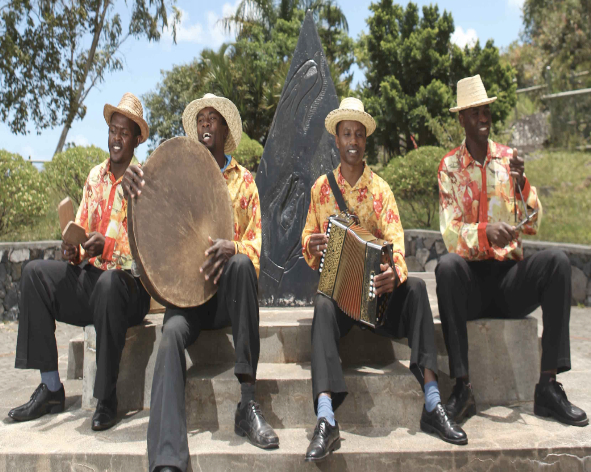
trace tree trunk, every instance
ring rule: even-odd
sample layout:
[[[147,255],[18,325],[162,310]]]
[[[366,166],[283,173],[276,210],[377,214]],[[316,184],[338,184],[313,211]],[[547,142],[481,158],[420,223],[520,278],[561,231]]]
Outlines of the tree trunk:
[[[81,79],[73,101],[71,104],[69,112],[57,146],[54,155],[62,151],[69,131],[80,106],[81,105],[80,100],[84,91],[84,87],[92,64],[93,64],[96,51],[102,30],[104,26],[104,21],[111,0],[105,0],[104,4],[98,3],[96,11],[96,18],[95,29],[92,43],[89,52],[83,75]],[[101,5],[105,5],[101,14],[100,10]]]

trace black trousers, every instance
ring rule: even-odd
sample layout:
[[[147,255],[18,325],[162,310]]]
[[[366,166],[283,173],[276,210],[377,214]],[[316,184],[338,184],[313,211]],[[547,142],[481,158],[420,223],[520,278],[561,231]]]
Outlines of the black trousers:
[[[541,305],[543,313],[543,325],[541,371],[557,369],[560,373],[571,369],[569,337],[570,304],[571,298],[571,268],[569,259],[563,251],[550,249],[537,253],[521,261],[467,261],[452,252],[442,257],[435,270],[439,309],[445,341],[449,357],[450,377],[455,378],[469,375],[468,356],[467,321],[483,318],[499,318],[516,319],[525,317]]]
[[[150,414],[147,438],[149,465],[150,472],[160,466],[173,466],[186,471],[189,460],[185,406],[186,361],[185,349],[196,341],[201,331],[217,329],[231,326],[236,356],[234,372],[239,380],[247,380],[246,376],[255,381],[260,349],[259,326],[259,311],[257,293],[257,276],[253,264],[246,255],[238,254],[230,258],[224,268],[216,295],[203,305],[192,308],[168,308],[165,313],[162,337],[157,356],[151,395]]]
[[[425,283],[422,279],[410,277],[391,294],[386,314],[386,324],[376,332],[380,334],[398,338],[408,338],[408,344],[411,349],[410,368],[423,388],[424,384],[424,369],[428,368],[437,374],[437,355],[434,337],[434,326]],[[339,340],[347,334],[356,322],[341,311],[333,300],[318,293],[314,299],[314,315],[312,329],[312,352],[311,367],[314,407],[317,413],[318,395],[323,392],[331,392],[333,409],[336,411],[348,393],[339,356]]]
[[[127,272],[120,270],[104,271],[89,265],[82,268],[65,262],[48,260],[33,260],[26,265],[21,277],[20,312],[15,367],[25,369],[38,369],[42,372],[58,370],[58,356],[55,335],[55,320],[81,327],[94,324],[96,331],[96,355],[97,369],[93,396],[100,400],[108,398],[116,387],[120,361],[125,342],[128,327],[138,324],[143,320],[149,309],[150,298],[140,281]]]

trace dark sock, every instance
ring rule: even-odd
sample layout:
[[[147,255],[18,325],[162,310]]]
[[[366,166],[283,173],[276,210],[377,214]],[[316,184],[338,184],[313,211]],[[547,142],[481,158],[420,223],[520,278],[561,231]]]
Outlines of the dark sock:
[[[556,379],[556,374],[551,373],[547,373],[541,372],[539,380],[540,385],[541,384],[546,384],[552,381],[555,381]]]
[[[240,384],[241,386],[241,407],[247,404],[251,401],[255,401],[255,383],[249,383],[245,382]]]

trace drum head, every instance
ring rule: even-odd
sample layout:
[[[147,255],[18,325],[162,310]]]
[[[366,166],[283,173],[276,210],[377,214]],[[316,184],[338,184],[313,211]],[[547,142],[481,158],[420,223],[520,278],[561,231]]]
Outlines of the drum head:
[[[206,260],[204,253],[210,246],[207,238],[233,240],[233,215],[232,204],[225,180],[216,161],[205,146],[187,137],[177,137],[164,142],[151,155],[142,168],[146,182],[139,197],[132,199],[128,198],[128,232],[131,251],[140,273],[141,281],[154,299],[165,306],[190,307],[203,304],[215,294],[217,287],[212,281],[206,281],[199,269]]]

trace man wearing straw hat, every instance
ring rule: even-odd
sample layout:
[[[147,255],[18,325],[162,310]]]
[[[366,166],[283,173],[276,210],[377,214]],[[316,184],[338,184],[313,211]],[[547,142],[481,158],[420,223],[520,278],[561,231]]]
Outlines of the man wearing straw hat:
[[[35,260],[28,263],[24,269],[21,279],[20,315],[15,367],[26,369],[40,369],[41,382],[27,403],[10,411],[8,415],[16,421],[32,420],[48,413],[58,413],[64,410],[65,392],[58,373],[58,356],[55,335],[55,322],[59,321],[78,326],[94,324],[96,331],[96,357],[97,367],[94,390],[98,403],[90,428],[97,431],[109,428],[116,423],[117,405],[116,383],[127,328],[140,323],[148,312],[150,298],[140,281],[131,274],[132,259],[127,236],[127,204],[120,184],[127,166],[139,164],[134,155],[135,148],[149,137],[149,130],[140,101],[132,93],[126,93],[117,107],[106,104],[103,112],[108,128],[108,145],[110,158],[90,170],[75,221],[87,231],[88,241],[80,246],[74,246],[62,241],[62,260]],[[84,266],[78,265],[84,260],[88,263]]]
[[[261,218],[258,191],[251,173],[237,162],[230,154],[237,148],[242,136],[242,124],[238,109],[230,100],[207,93],[203,98],[195,100],[188,105],[183,114],[183,125],[187,136],[205,145],[216,160],[225,179],[233,202],[234,224],[234,240],[210,240],[211,247],[206,254],[210,256],[201,269],[204,277],[219,285],[216,295],[203,305],[192,308],[166,308],[161,342],[157,356],[151,395],[150,416],[148,432],[149,471],[187,471],[189,459],[185,410],[185,349],[195,342],[202,330],[220,329],[231,325],[236,355],[234,372],[241,385],[241,397],[235,413],[235,433],[246,438],[254,445],[263,449],[278,448],[279,439],[262,414],[259,405],[255,400],[255,385],[260,346],[259,329],[259,311],[257,295],[257,280],[260,264],[261,232]],[[140,168],[130,167],[125,178],[125,184],[131,196],[138,197],[145,182]]]
[[[466,321],[486,317],[523,318],[541,305],[543,314],[541,373],[534,395],[534,413],[539,416],[552,417],[565,424],[583,426],[589,424],[585,412],[570,403],[561,384],[556,381],[556,374],[570,370],[569,326],[571,293],[571,269],[569,260],[563,251],[555,249],[540,251],[527,258],[523,256],[521,233],[535,235],[541,221],[542,209],[536,190],[525,176],[523,159],[518,157],[517,150],[496,143],[488,139],[492,123],[490,107],[497,97],[488,97],[480,75],[459,80],[457,87],[457,106],[449,110],[459,113],[459,122],[465,130],[465,141],[442,159],[438,173],[440,196],[440,228],[449,253],[442,257],[436,269],[437,291],[442,326],[449,357],[450,376],[456,379],[456,384],[446,406],[449,413],[458,423],[476,412],[472,388],[469,380],[468,347]]]
[[[310,205],[302,237],[302,249],[305,260],[311,268],[317,269],[323,252],[327,247],[328,240],[326,233],[329,217],[346,207],[348,212],[356,215],[363,227],[377,237],[393,243],[394,267],[382,263],[382,273],[375,277],[376,296],[391,293],[386,315],[385,334],[398,338],[407,337],[411,352],[410,368],[424,389],[425,403],[420,421],[421,429],[437,434],[444,440],[454,444],[467,444],[467,437],[463,430],[448,417],[441,402],[435,373],[437,369],[437,355],[435,346],[433,318],[424,281],[417,278],[409,278],[404,257],[404,236],[395,199],[388,184],[370,170],[363,160],[367,137],[373,133],[376,127],[375,121],[364,109],[362,102],[355,98],[345,98],[339,108],[329,113],[325,121],[326,129],[333,135],[340,154],[341,163],[332,173],[334,180],[331,185],[328,174],[319,178],[312,187]],[[311,364],[314,408],[317,413],[317,423],[312,440],[306,454],[305,461],[321,461],[332,451],[340,447],[339,427],[333,414],[347,396],[347,390],[339,357],[339,339],[350,331],[355,322],[341,311],[333,300],[318,293],[314,300],[314,315],[312,329],[312,360]],[[333,186],[344,197],[340,205],[331,190]]]

